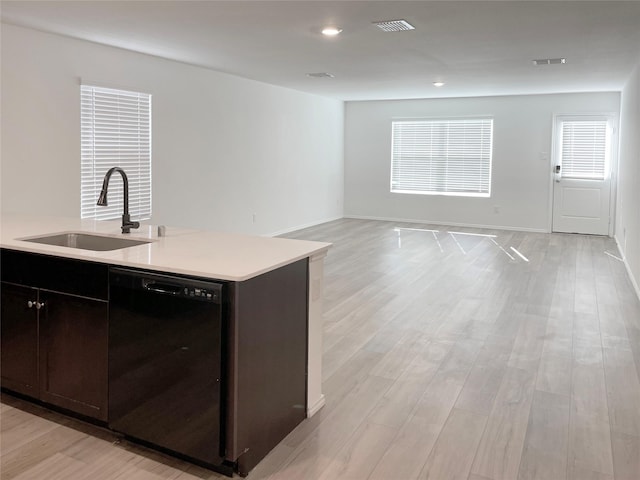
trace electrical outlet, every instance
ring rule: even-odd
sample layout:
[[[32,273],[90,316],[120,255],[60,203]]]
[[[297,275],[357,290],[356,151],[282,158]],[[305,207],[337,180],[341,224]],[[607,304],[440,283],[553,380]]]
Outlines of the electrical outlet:
[[[256,223],[257,215],[258,214],[254,213],[252,215],[252,223],[256,224],[254,223]]]
[[[544,161],[548,161],[549,159],[549,153],[545,151],[541,152],[540,151],[539,156],[540,160]]]
[[[494,208],[494,214],[499,214],[500,212],[500,206],[498,205],[494,205],[493,210]]]

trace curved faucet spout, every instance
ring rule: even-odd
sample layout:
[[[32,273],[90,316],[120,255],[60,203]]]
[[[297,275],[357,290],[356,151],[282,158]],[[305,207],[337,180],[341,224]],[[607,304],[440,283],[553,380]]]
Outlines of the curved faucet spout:
[[[124,205],[124,211],[122,217],[122,233],[130,233],[130,228],[139,228],[139,222],[131,221],[130,219],[129,210],[128,183],[128,179],[124,170],[119,167],[113,167],[107,171],[104,178],[102,188],[97,203],[100,206],[108,206],[107,197],[108,187],[111,176],[114,172],[118,172],[121,174],[123,181]]]

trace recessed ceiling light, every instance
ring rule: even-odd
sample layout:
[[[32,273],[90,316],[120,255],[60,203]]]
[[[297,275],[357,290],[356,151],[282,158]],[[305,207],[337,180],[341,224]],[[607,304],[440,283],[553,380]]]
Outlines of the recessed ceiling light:
[[[329,27],[325,27],[321,32],[323,35],[328,36],[335,36],[341,33],[343,29],[333,26]]]
[[[305,74],[309,77],[318,78],[334,78],[334,75],[326,72],[320,72],[316,73],[309,73]]]
[[[405,20],[399,19],[397,20],[393,20],[374,22],[372,23],[382,30],[386,32],[394,32],[412,30],[416,28]]]
[[[437,82],[433,82],[433,85],[436,87],[441,87],[445,85],[445,83],[440,81],[435,81]]]
[[[532,61],[534,65],[538,66],[543,65],[552,65],[565,64],[566,62],[566,58],[551,58],[547,59],[536,59]]]

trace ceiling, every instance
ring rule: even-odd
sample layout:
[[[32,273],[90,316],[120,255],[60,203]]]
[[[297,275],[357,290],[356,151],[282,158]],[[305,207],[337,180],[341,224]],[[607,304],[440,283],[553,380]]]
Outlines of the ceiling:
[[[2,21],[153,55],[310,93],[345,100],[399,99],[599,91],[619,91],[640,59],[640,1],[588,1],[240,1],[3,1],[1,5]],[[381,32],[372,21],[406,19],[416,30],[389,33]],[[566,57],[566,65],[533,66],[532,59]],[[336,25],[344,31],[332,39],[319,33],[325,25]],[[306,73],[330,72],[335,78],[311,78]],[[445,87],[434,88],[433,81],[446,81]]]

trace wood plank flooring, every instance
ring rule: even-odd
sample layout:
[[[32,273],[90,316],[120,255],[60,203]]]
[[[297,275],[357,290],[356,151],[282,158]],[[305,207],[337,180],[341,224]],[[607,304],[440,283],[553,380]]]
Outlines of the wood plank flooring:
[[[600,237],[530,233],[343,219],[285,235],[294,238],[334,242],[325,264],[323,388],[328,403],[315,417],[305,420],[250,473],[249,480],[402,480],[425,479],[448,480],[640,480],[640,306],[621,262],[605,252],[619,256],[613,240]],[[216,479],[224,477],[130,443],[105,430],[76,421],[5,395],[0,406],[1,479],[74,479],[109,480]]]

